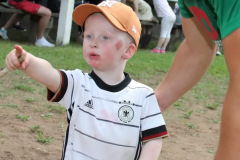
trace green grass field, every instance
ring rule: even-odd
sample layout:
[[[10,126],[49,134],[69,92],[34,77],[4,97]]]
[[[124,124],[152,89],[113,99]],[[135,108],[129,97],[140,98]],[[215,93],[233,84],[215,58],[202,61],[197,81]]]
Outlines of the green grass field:
[[[72,69],[78,68],[84,71],[89,72],[91,69],[86,63],[83,58],[82,53],[82,46],[79,44],[72,44],[65,46],[58,46],[53,48],[49,48],[37,47],[33,45],[19,44],[27,51],[38,57],[48,60],[55,68]],[[129,60],[126,67],[126,71],[132,75],[137,79],[148,78],[154,75],[158,75],[160,72],[165,74],[168,70],[174,58],[175,54],[174,52],[167,52],[167,54],[162,55],[150,54],[148,50],[138,49],[137,53],[133,57],[133,58]],[[220,78],[227,77],[228,73],[225,64],[223,55],[218,57],[216,57],[206,75],[211,75],[215,77]],[[6,56],[14,47],[15,43],[10,41],[0,41],[0,59],[1,59],[0,63],[0,67],[3,68],[5,63],[4,61]]]
[[[153,54],[149,53],[149,50],[145,50],[139,49],[135,54],[132,59],[128,60],[125,71],[129,73],[131,77],[154,88],[160,84],[166,73],[167,73],[174,58],[175,54],[174,52],[167,52],[167,54],[161,55]],[[58,46],[53,48],[49,48],[37,47],[33,45],[20,44],[25,50],[29,52],[38,57],[48,60],[54,67],[58,69],[62,69],[71,70],[77,68],[82,70],[85,72],[90,72],[91,68],[87,64],[84,59],[82,53],[82,45],[74,43],[66,46]],[[220,92],[222,83],[227,83],[228,79],[228,74],[224,59],[224,56],[217,56],[214,60],[208,71],[203,78],[192,90],[194,97],[198,99],[204,99],[208,97],[208,93],[213,93],[217,96],[221,96],[225,93]],[[0,41],[0,68],[4,68],[5,64],[4,60],[6,56],[14,47],[15,43],[10,41]]]

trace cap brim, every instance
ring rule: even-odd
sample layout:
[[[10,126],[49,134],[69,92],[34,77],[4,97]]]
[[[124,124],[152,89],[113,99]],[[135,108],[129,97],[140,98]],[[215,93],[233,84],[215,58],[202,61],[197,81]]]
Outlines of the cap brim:
[[[126,29],[120,24],[116,18],[109,13],[107,11],[103,10],[95,5],[91,4],[82,4],[75,8],[72,15],[73,21],[77,24],[81,26],[83,26],[84,22],[86,21],[87,17],[93,13],[101,13],[108,19],[110,23],[120,30],[125,31],[126,33]]]

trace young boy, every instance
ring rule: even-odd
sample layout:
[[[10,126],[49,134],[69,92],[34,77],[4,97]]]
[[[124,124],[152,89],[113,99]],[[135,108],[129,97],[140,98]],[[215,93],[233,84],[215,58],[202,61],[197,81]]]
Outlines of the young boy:
[[[48,90],[48,100],[58,102],[66,108],[68,113],[68,127],[64,144],[62,159],[67,160],[96,160],[94,159],[103,160],[158,160],[162,145],[162,137],[168,136],[164,120],[161,114],[156,98],[152,89],[131,79],[130,77],[124,70],[127,60],[133,56],[137,48],[141,31],[141,25],[136,15],[132,9],[124,4],[116,1],[104,1],[97,6],[90,4],[84,4],[77,7],[73,13],[73,19],[76,23],[84,28],[83,54],[86,61],[92,68],[92,72],[89,74],[77,69],[73,71],[57,70],[52,67],[47,61],[38,58],[25,51],[19,46],[15,46],[15,50],[11,51],[6,58],[6,65],[11,70],[21,67],[30,77],[47,86]],[[17,58],[23,56],[25,60],[20,65]]]

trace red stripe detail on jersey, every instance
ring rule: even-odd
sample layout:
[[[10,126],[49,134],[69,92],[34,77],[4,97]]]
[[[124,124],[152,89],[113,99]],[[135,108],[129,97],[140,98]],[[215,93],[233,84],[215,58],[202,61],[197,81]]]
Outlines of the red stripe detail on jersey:
[[[152,139],[163,136],[168,134],[168,132],[166,131],[164,132],[163,132],[149,136],[145,137],[142,138],[142,141],[146,141],[147,140]]]
[[[213,40],[217,40],[219,37],[218,33],[217,32],[213,26],[212,25],[206,13],[201,9],[196,6],[192,6],[194,7],[188,7],[191,12],[198,20],[204,28],[205,30],[208,34]],[[212,30],[209,31],[205,25],[205,22],[204,24],[203,20],[207,23],[208,27]]]

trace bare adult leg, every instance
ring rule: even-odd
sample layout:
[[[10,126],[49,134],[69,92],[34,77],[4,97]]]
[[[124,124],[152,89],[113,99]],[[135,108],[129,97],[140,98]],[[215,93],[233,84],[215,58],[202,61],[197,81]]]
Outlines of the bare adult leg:
[[[53,17],[51,17],[47,26],[45,29],[44,33],[44,37],[50,42],[54,42],[54,41],[49,35],[49,34],[53,27],[53,21],[54,21]]]
[[[0,29],[0,37],[4,39],[8,39],[7,30],[14,24],[21,19],[24,15],[22,14],[13,14],[9,19],[5,25]]]
[[[162,47],[164,42],[165,42],[165,38],[164,37],[160,37],[159,39],[156,47],[161,48]]]
[[[239,61],[240,57],[239,51],[240,47],[239,45],[240,35],[240,28],[239,28],[223,39],[224,53],[225,58],[228,68],[230,77],[230,81],[228,90],[225,99],[222,112],[222,114],[220,136],[219,146],[214,160],[239,160],[240,154],[239,150],[240,148],[240,97],[240,87],[239,83],[240,79],[240,65]]]
[[[160,35],[157,45],[151,52],[158,53],[165,53],[165,50],[168,43],[169,43],[170,33],[172,29],[173,23],[175,22],[175,18],[173,15],[172,18],[168,17],[163,17],[161,23],[161,28]]]
[[[9,19],[5,25],[4,24],[4,29],[7,30],[14,24],[23,18],[25,16],[22,14],[13,14]]]
[[[164,50],[166,50],[166,48],[170,40],[170,38],[165,38],[165,40],[161,48]]]
[[[47,8],[43,6],[41,6],[40,9],[39,9],[37,14],[40,16],[38,31],[37,35],[37,39],[41,39],[43,37],[44,33],[44,32],[49,21],[51,16],[51,11]]]
[[[43,6],[42,5],[38,11],[37,15],[41,16],[40,17],[38,27],[37,39],[35,43],[35,45],[42,47],[54,47],[55,45],[47,41],[44,36],[44,32],[46,29],[48,24],[51,17],[51,11],[47,8]]]

